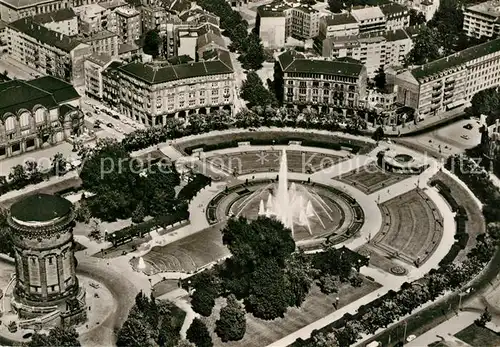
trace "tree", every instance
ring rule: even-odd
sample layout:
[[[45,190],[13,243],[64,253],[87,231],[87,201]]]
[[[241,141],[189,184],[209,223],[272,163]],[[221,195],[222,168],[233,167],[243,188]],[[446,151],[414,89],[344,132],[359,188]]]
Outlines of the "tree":
[[[290,301],[287,303],[291,306],[300,307],[309,292],[313,282],[313,277],[316,272],[312,267],[310,262],[301,251],[301,253],[293,253],[286,261],[284,273],[286,286],[289,290],[289,295]]]
[[[250,107],[255,106],[260,106],[264,107],[268,105],[277,106],[277,100],[274,94],[264,87],[262,80],[255,71],[248,72],[246,80],[243,83],[241,89],[241,97],[248,102]]]
[[[208,330],[206,326],[199,318],[195,318],[188,329],[186,334],[187,340],[193,343],[198,347],[212,347],[213,343]]]
[[[249,69],[256,70],[260,69],[265,59],[264,47],[263,46],[260,37],[256,34],[252,32],[247,38],[246,43],[245,51],[239,58],[242,64],[242,68],[249,70]]]
[[[420,12],[414,9],[410,9],[410,26],[414,26],[418,25],[423,24],[426,22],[426,19],[424,15]]]
[[[31,341],[24,345],[30,347],[50,346],[73,347],[77,347],[82,346],[78,340],[78,334],[74,327],[66,328],[60,327],[56,327],[51,329],[48,334],[42,334],[35,332],[32,336]]]
[[[11,170],[9,174],[10,185],[15,189],[20,189],[28,184],[28,177],[24,166],[19,164],[11,168]]]
[[[215,331],[220,338],[223,342],[232,341],[236,341],[240,340],[244,337],[246,329],[246,322],[245,313],[234,295],[230,295],[227,299],[227,305],[221,309],[220,314],[220,318],[216,322],[216,326]]]
[[[29,183],[34,184],[41,182],[43,179],[42,175],[38,167],[38,163],[35,161],[29,160],[25,162],[25,172]]]
[[[285,260],[295,249],[295,243],[291,235],[291,231],[284,227],[282,223],[274,219],[260,217],[256,220],[249,222],[246,218],[230,219],[226,226],[222,231],[223,237],[223,243],[228,247],[232,254],[235,261],[245,267],[252,268],[265,261],[270,258],[277,262],[280,267],[284,267]]]
[[[66,171],[67,162],[66,160],[60,152],[57,152],[52,159],[51,167],[51,171],[53,175],[62,175],[67,172]]]
[[[211,287],[200,287],[195,290],[191,297],[192,301],[191,302],[192,307],[194,311],[202,315],[207,317],[211,315],[213,307],[215,306],[215,302],[216,294]]]
[[[76,221],[85,223],[86,224],[90,223],[91,218],[92,216],[88,204],[85,200],[81,200],[78,208],[76,208],[75,213],[75,217]]]
[[[440,50],[441,44],[438,35],[437,31],[426,26],[425,26],[420,29],[419,33],[414,42],[414,45],[412,49],[409,53],[406,59],[406,65],[421,65],[435,60],[441,57]]]
[[[384,132],[383,128],[380,125],[375,131],[373,134],[373,139],[378,142],[379,141],[383,139],[385,135]]]
[[[374,78],[376,88],[377,88],[380,90],[384,90],[386,86],[386,75],[383,66],[381,66],[377,71],[377,72]]]
[[[341,13],[344,7],[342,1],[338,0],[328,0],[328,2],[329,10],[333,13]]]
[[[135,347],[150,346],[149,335],[149,330],[146,325],[145,321],[135,318],[129,318],[125,322],[122,327],[119,331],[117,337],[117,341],[116,343],[118,347]]]
[[[475,323],[479,326],[483,327],[489,322],[491,322],[492,318],[492,316],[487,307],[486,307],[484,311],[479,318],[475,320]]]
[[[144,207],[142,202],[138,202],[140,203],[136,206],[136,208],[132,214],[132,222],[137,224],[143,222],[143,221],[145,217],[145,212]]]
[[[161,39],[158,32],[155,30],[151,30],[145,33],[144,45],[143,50],[145,54],[152,55],[154,59],[155,58],[159,55],[159,51],[161,43]]]

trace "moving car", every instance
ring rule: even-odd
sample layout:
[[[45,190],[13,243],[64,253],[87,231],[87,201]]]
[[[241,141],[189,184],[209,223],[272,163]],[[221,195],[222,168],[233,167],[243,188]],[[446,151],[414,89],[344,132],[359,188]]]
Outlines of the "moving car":
[[[474,126],[470,123],[469,123],[465,125],[464,124],[463,128],[469,130],[471,130],[473,127]]]
[[[111,123],[107,123],[107,125],[106,123],[107,127],[112,128],[114,128],[114,125]]]
[[[469,140],[470,138],[468,135],[464,134],[460,136],[462,139]]]

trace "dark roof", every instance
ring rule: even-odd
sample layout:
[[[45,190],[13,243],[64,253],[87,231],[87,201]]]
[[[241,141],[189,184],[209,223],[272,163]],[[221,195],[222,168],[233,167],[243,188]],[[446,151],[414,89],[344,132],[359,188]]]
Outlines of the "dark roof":
[[[21,109],[27,109],[31,111],[37,105],[42,105],[49,109],[55,108],[58,104],[52,95],[43,90],[30,85],[27,82],[19,80],[13,80],[4,83],[0,83],[0,119],[4,119],[8,112],[15,114]]]
[[[138,46],[134,44],[130,44],[124,43],[125,44],[120,44],[118,48],[118,54],[122,54],[127,53],[133,51],[139,50],[139,48]]]
[[[409,15],[409,11],[408,8],[400,4],[391,2],[391,3],[380,5],[379,6],[384,15],[389,16],[400,14],[406,11]]]
[[[10,211],[12,217],[23,222],[45,222],[62,217],[70,213],[72,208],[71,202],[59,196],[44,194],[35,194],[22,199],[18,201],[11,206]]]
[[[398,30],[390,31],[386,31],[384,34],[385,37],[387,41],[395,41],[402,40],[410,37],[409,36],[403,29],[396,29]]]
[[[346,13],[342,14],[338,14],[325,17],[326,23],[328,26],[333,25],[341,25],[357,23],[356,19],[349,13]]]
[[[61,103],[80,98],[80,96],[73,86],[73,85],[64,81],[59,79],[52,76],[45,76],[26,82],[35,87],[43,90],[49,93],[53,96],[57,103]]]
[[[467,49],[429,63],[414,69],[411,72],[416,79],[420,80],[446,70],[463,64],[471,60],[496,52],[500,50],[500,39],[496,39],[482,44],[471,47]]]
[[[43,43],[47,44],[47,45],[56,47],[68,53],[78,46],[81,42],[77,40],[71,38],[65,35],[49,29],[40,24],[34,22],[31,17],[27,17],[18,20],[9,24],[10,27],[27,35],[34,38]]]
[[[33,19],[35,22],[43,24],[44,23],[54,22],[58,22],[62,21],[69,20],[76,17],[76,15],[74,11],[70,8],[65,8],[52,12],[39,14],[33,17]]]
[[[363,69],[363,64],[353,59],[323,60],[306,59],[295,53],[295,54],[288,51],[279,56],[278,58],[283,71],[289,73],[297,72],[306,73],[312,73],[344,76],[349,77],[358,77]]]
[[[219,56],[217,60],[206,61],[170,66],[159,67],[153,65],[136,62],[128,64],[118,68],[121,72],[139,79],[149,84],[154,84],[208,75],[224,74],[233,72],[233,68],[231,62],[230,57],[228,52],[223,50],[219,50]]]
[[[65,115],[69,112],[71,112],[79,109],[69,104],[64,104],[62,105],[61,105],[59,110],[60,112],[60,116],[64,116]]]
[[[179,55],[181,56],[176,56],[171,58],[167,60],[170,64],[175,65],[184,64],[193,61],[193,59],[188,55]]]

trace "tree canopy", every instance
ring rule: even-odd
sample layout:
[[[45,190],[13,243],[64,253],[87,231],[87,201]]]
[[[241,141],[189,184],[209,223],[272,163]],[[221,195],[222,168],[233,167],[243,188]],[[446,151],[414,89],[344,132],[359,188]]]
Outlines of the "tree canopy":
[[[234,295],[230,295],[227,299],[227,305],[221,309],[220,314],[220,318],[216,322],[216,327],[215,331],[220,338],[223,342],[232,341],[236,341],[240,340],[244,337],[246,329],[246,322],[245,313],[243,309],[238,301]]]
[[[144,53],[153,56],[153,58],[155,58],[159,55],[160,51],[161,43],[161,39],[158,32],[155,30],[151,30],[147,32],[146,33],[144,39],[144,44],[143,49]]]
[[[42,334],[35,332],[32,336],[31,341],[25,344],[26,347],[55,346],[68,347],[77,347],[82,346],[78,340],[78,336],[79,336],[74,327],[66,328],[60,327],[56,327],[51,329],[48,334]]]
[[[213,343],[208,330],[205,324],[198,318],[194,318],[194,319],[187,331],[186,336],[189,341],[193,343],[198,347],[212,347]]]
[[[272,106],[277,106],[278,102],[274,94],[265,87],[262,81],[256,72],[252,71],[247,73],[247,78],[243,83],[241,89],[241,96],[244,100],[248,102],[248,107],[259,106],[265,107],[269,105]]]

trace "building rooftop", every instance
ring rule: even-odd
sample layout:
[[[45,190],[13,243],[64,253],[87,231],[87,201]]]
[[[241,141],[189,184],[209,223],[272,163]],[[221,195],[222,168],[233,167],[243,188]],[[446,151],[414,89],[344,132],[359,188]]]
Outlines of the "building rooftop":
[[[44,194],[35,194],[22,199],[13,204],[10,209],[11,216],[16,219],[23,222],[47,222],[57,218],[63,217],[71,212],[72,206],[71,202],[59,196]]]
[[[129,4],[123,0],[109,0],[111,1],[100,2],[99,5],[107,9],[112,10],[119,7],[127,6]]]
[[[416,79],[420,81],[427,77],[429,77],[446,70],[463,64],[471,60],[496,52],[500,50],[500,39],[496,39],[482,44],[471,47],[467,49],[429,63],[414,69],[411,72]]]
[[[133,17],[139,15],[140,13],[138,10],[132,7],[119,7],[121,8],[117,8],[115,12],[116,13],[122,16],[127,17]]]
[[[139,50],[139,47],[136,45],[132,43],[131,44],[123,43],[125,44],[120,44],[118,48],[118,54],[124,54],[130,52]]]
[[[112,37],[117,36],[117,34],[113,32],[106,30],[101,30],[97,32],[93,32],[89,35],[83,34],[83,33],[77,36],[80,41],[85,43],[93,41],[106,39]]]
[[[258,7],[257,9],[257,13],[258,13],[260,17],[282,17],[286,16],[284,11],[290,9],[290,6],[282,2],[274,2],[272,3],[263,5]]]
[[[99,65],[99,66],[103,67],[110,62],[111,62],[112,58],[110,55],[102,53],[95,53],[90,56],[86,59],[94,63]]]
[[[191,1],[187,0],[162,0],[163,6],[170,11],[177,13],[181,13],[190,9],[191,7]]]
[[[233,69],[228,51],[220,50],[218,52],[218,59],[214,60],[197,62],[192,62],[185,64],[161,67],[137,62],[128,64],[118,68],[121,72],[139,79],[149,84],[155,84],[209,75],[226,74],[232,73]]]
[[[301,73],[311,73],[331,75],[336,75],[350,77],[358,77],[364,68],[361,63],[353,59],[345,60],[346,59],[330,60],[322,60],[306,59],[304,55],[293,51],[287,51],[278,57],[279,62],[283,71],[287,73],[292,73],[296,72]]]
[[[57,103],[61,103],[80,98],[79,94],[73,86],[73,85],[67,82],[52,76],[45,76],[25,82],[32,86],[40,89],[52,94],[52,95]]]
[[[345,13],[341,14],[336,14],[324,17],[327,25],[329,26],[340,25],[353,24],[357,23],[357,20],[349,13]]]
[[[100,13],[106,12],[106,8],[105,8],[99,4],[95,3],[90,3],[92,4],[83,5],[75,8],[75,13],[80,16],[87,18],[93,17]]]
[[[389,30],[384,33],[384,35],[387,41],[397,41],[406,39],[412,37],[403,29],[398,29],[396,30]]]
[[[198,36],[196,45],[198,50],[210,44],[214,44],[222,48],[226,48],[226,45],[224,40],[222,36],[217,34],[217,32],[216,32],[209,31],[204,34],[200,36]]]
[[[391,17],[405,12],[409,14],[409,9],[406,7],[400,4],[392,2],[389,3],[381,5],[379,5],[379,7],[383,14],[387,17]]]
[[[299,4],[296,3],[291,6],[292,9],[299,10],[303,12],[308,14],[313,13],[318,13],[319,11],[308,5],[302,4],[299,3]]]
[[[384,17],[384,14],[378,6],[374,7],[369,7],[358,9],[352,10],[351,12],[353,17],[359,22],[377,18]]]
[[[477,12],[490,17],[500,17],[500,1],[496,0],[498,1],[492,0],[494,1],[488,1],[471,6],[467,7],[467,10],[470,11]]]
[[[33,17],[34,21],[41,24],[53,22],[57,22],[69,20],[75,18],[76,16],[75,12],[70,8],[65,8],[60,10],[48,13],[39,14]]]
[[[9,24],[10,27],[16,30],[36,39],[41,42],[50,46],[56,47],[63,51],[68,53],[81,44],[81,42],[63,34],[49,29],[33,21],[32,17],[26,17],[28,18],[23,18]]]
[[[8,7],[12,7],[16,9],[20,9],[37,5],[45,3],[50,3],[54,1],[52,0],[0,0],[0,3],[6,4]]]

